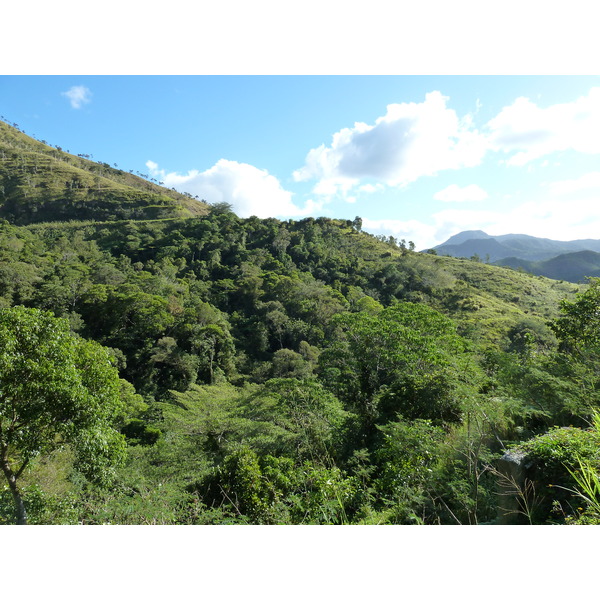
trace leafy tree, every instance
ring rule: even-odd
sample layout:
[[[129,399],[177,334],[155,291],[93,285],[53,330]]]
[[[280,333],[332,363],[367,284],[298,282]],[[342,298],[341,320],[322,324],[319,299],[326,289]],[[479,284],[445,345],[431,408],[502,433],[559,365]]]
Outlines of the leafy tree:
[[[71,333],[67,321],[55,318],[51,313],[22,307],[0,309],[0,466],[13,496],[18,524],[25,524],[27,518],[25,506],[17,481],[35,456],[48,454],[69,443],[75,452],[75,466],[90,479],[100,482],[107,481],[111,476],[113,467],[123,459],[125,448],[124,438],[112,427],[115,417],[124,413],[123,391],[129,393],[132,388],[119,379],[117,370],[113,367],[110,353],[96,343],[84,340]]]
[[[561,344],[561,349],[573,353],[581,353],[585,351],[591,351],[600,352],[600,279],[591,279],[591,285],[585,292],[578,294],[574,301],[564,300],[561,304],[561,316],[550,325],[557,336]]]
[[[231,213],[233,209],[233,204],[226,202],[216,202],[218,203],[211,204],[210,207],[211,214],[216,215],[226,214]]]
[[[559,405],[564,418],[571,424],[579,418],[589,421],[594,410],[600,408],[600,279],[590,279],[590,285],[583,293],[579,293],[574,301],[562,300],[560,317],[549,324],[559,341],[559,352],[551,356],[544,369],[558,380],[561,388],[567,388],[568,392],[561,391],[560,397],[562,401]]]
[[[199,490],[207,502],[226,510],[239,522],[249,522],[259,524],[287,523],[296,524],[342,524],[348,522],[347,514],[356,492],[354,481],[348,478],[336,467],[329,468],[307,461],[298,466],[288,457],[260,456],[249,447],[242,446],[233,451],[213,473],[205,479]]]
[[[581,479],[586,470],[585,465],[597,473],[600,450],[600,433],[598,429],[596,416],[596,425],[590,429],[582,429],[571,427],[554,428],[542,435],[537,436],[520,445],[518,449],[526,454],[529,461],[533,464],[530,470],[534,485],[535,501],[530,515],[531,523],[552,523],[561,522],[564,517],[569,515],[572,519],[585,505],[585,496],[573,490],[573,477]]]
[[[388,421],[398,413],[409,419],[423,418],[439,421],[457,421],[460,417],[460,399],[464,391],[477,377],[464,341],[457,335],[452,321],[429,307],[410,303],[400,303],[375,314],[365,312],[341,314],[332,320],[338,326],[336,340],[320,355],[321,376],[326,386],[358,413],[361,419],[365,436],[374,433],[374,424],[382,417]]]
[[[273,358],[269,366],[269,378],[277,378],[288,377],[302,379],[312,376],[313,366],[305,360],[302,355],[292,350],[284,348],[276,351],[273,355]]]

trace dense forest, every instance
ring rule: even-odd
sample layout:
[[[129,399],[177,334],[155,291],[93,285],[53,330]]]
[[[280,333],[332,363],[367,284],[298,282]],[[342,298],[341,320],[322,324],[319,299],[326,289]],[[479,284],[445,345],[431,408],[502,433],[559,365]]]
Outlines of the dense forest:
[[[53,148],[0,121],[0,468],[0,523],[69,524],[367,524],[597,523],[600,518],[599,451],[600,279],[579,286],[469,260],[415,252],[412,242],[365,233],[359,216],[352,221],[322,218],[285,221],[237,217],[228,204],[207,204],[128,172]],[[521,475],[505,467],[517,464]]]

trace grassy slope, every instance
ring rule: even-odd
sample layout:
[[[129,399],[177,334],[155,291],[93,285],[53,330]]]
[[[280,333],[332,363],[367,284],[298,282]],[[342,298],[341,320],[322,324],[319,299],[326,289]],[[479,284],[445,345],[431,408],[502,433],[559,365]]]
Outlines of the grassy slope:
[[[173,190],[169,190],[132,174],[111,167],[105,163],[96,163],[81,157],[72,155],[30,138],[0,120],[0,216],[16,224],[76,219],[108,220],[165,218],[199,216],[209,211],[207,205]]]
[[[570,283],[501,268],[494,266],[462,259],[428,256],[463,283],[457,287],[461,289],[461,294],[456,301],[456,311],[453,316],[466,328],[471,328],[476,322],[485,339],[496,341],[505,337],[512,327],[524,323],[534,323],[549,335],[545,322],[557,317],[561,299],[573,298],[575,294],[584,287]]]
[[[368,235],[355,236],[348,231],[352,248],[346,249],[364,261],[379,260],[397,265],[402,270],[412,270],[419,274],[424,291],[412,294],[406,299],[423,300],[452,317],[464,333],[468,333],[484,344],[502,342],[513,327],[523,323],[530,323],[552,337],[546,325],[547,321],[558,316],[561,299],[571,298],[585,286],[529,274],[466,259],[419,253],[405,253]]]

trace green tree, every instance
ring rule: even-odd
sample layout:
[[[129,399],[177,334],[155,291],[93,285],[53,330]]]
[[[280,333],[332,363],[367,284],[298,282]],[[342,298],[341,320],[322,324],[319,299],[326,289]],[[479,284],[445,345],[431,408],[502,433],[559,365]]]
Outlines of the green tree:
[[[429,307],[406,302],[385,309],[377,314],[363,312],[341,314],[332,320],[337,326],[335,339],[320,356],[321,376],[326,386],[359,415],[365,433],[373,433],[375,421],[393,419],[397,413],[408,419],[430,419],[434,421],[457,421],[460,417],[460,400],[477,378],[477,371],[470,362],[470,354],[464,341],[459,337],[451,320]]]
[[[439,460],[439,449],[443,436],[443,429],[432,425],[430,421],[419,419],[411,421],[400,419],[379,427],[381,439],[374,457],[379,469],[374,484],[382,501],[393,506],[394,522],[407,523],[420,522],[418,514],[422,513],[432,486],[435,462]]]
[[[560,342],[560,349],[574,354],[583,353],[587,351],[600,352],[600,278],[590,279],[590,286],[585,292],[578,294],[574,301],[563,300],[561,304],[561,316],[550,325]]]
[[[593,411],[600,407],[600,279],[590,279],[590,285],[583,293],[579,293],[574,301],[564,300],[561,304],[561,316],[549,324],[559,341],[559,352],[552,356],[546,369],[559,378],[562,385],[570,387],[569,394],[562,393],[563,403],[562,411],[569,424],[575,423],[573,416],[589,421]]]
[[[356,216],[352,222],[352,225],[354,229],[359,233],[362,229],[362,218],[358,216]]]
[[[32,460],[39,455],[47,455],[68,443],[75,453],[75,467],[92,481],[103,482],[109,480],[115,466],[124,458],[125,444],[123,436],[112,427],[114,420],[126,411],[122,392],[131,393],[131,386],[121,381],[112,363],[111,354],[97,343],[84,340],[70,331],[68,321],[54,317],[51,313],[22,307],[0,309],[0,465],[14,500],[17,522],[25,525],[27,518],[26,511],[18,480]]]
[[[308,379],[280,378],[270,380],[258,388],[243,411],[244,416],[259,422],[272,423],[282,428],[290,434],[287,439],[283,438],[278,450],[292,457],[297,456],[313,459],[319,459],[329,463],[336,457],[347,427],[352,426],[349,422],[351,415],[345,411],[340,401],[319,383]]]

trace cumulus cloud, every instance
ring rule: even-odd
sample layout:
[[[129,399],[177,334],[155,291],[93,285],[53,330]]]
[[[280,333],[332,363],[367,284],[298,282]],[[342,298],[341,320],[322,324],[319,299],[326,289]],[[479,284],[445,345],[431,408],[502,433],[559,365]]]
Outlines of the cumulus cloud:
[[[474,166],[480,164],[486,148],[485,140],[473,127],[470,118],[459,119],[455,111],[446,107],[447,98],[437,91],[426,94],[424,102],[393,104],[388,105],[386,114],[376,120],[374,125],[356,122],[353,128],[345,128],[334,134],[330,147],[323,145],[309,151],[303,167],[293,174],[296,181],[318,180],[313,192],[322,195],[345,194],[367,177],[393,187],[403,186],[423,176],[432,175],[443,170]]]
[[[588,94],[572,102],[552,105],[546,108],[541,108],[527,98],[520,97],[511,105],[506,107],[485,126],[490,149],[510,154],[506,164],[521,166],[540,157],[557,151],[572,150],[587,154],[600,154],[600,87],[590,89]]]
[[[84,86],[73,86],[67,91],[60,94],[64,96],[69,100],[72,108],[76,109],[80,109],[83,105],[91,102],[91,98],[92,94],[88,88]]]
[[[323,144],[308,151],[304,166],[293,173],[295,181],[315,181],[313,192],[321,197],[355,198],[354,193],[372,191],[383,186],[402,187],[424,176],[430,176],[442,171],[478,166],[489,151],[506,154],[508,165],[524,166],[537,158],[561,151],[572,150],[587,154],[600,153],[600,87],[594,87],[585,95],[572,102],[553,105],[543,108],[523,96],[506,106],[479,131],[475,128],[471,114],[461,117],[447,106],[448,99],[437,90],[426,94],[424,102],[389,104],[386,113],[372,124],[358,122],[335,133],[329,145]],[[473,201],[485,198],[469,185],[462,194],[442,191],[438,199],[444,201]]]
[[[462,188],[455,184],[453,184],[434,194],[434,199],[444,202],[476,202],[485,200],[488,196],[487,192],[480,187],[474,184],[472,184]]]
[[[261,218],[274,217],[291,217],[308,215],[320,208],[321,204],[309,199],[302,208],[295,205],[292,199],[292,193],[282,188],[278,179],[266,171],[245,163],[221,159],[212,167],[206,171],[191,170],[187,174],[169,173],[159,169],[158,163],[147,161],[146,165],[155,176],[159,176],[166,187],[172,187],[182,192],[187,192],[212,204],[222,202],[230,203],[237,215],[244,218],[254,215]]]

